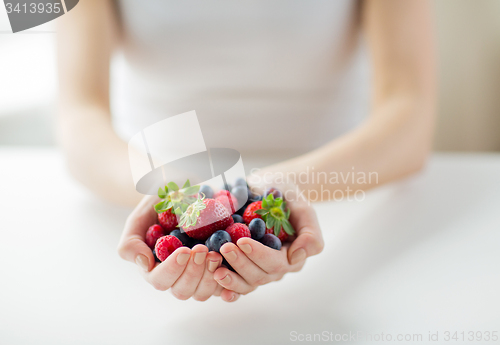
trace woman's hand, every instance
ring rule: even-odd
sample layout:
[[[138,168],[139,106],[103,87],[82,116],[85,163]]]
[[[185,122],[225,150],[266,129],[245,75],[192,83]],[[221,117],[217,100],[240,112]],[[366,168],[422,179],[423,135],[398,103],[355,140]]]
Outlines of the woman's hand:
[[[230,265],[235,269],[237,274],[222,266],[215,271],[214,278],[224,289],[221,293],[221,297],[226,301],[236,300],[240,294],[246,294],[254,290],[259,286],[274,281],[280,280],[286,273],[299,271],[304,265],[306,258],[320,253],[323,249],[324,244],[321,232],[314,209],[304,201],[287,200],[287,205],[291,212],[290,221],[296,231],[297,236],[293,242],[284,244],[280,251],[267,247],[260,243],[249,238],[240,238],[236,244],[228,243],[221,248],[221,253]]]
[[[160,199],[155,196],[146,196],[134,210],[127,220],[118,248],[119,255],[124,259],[136,263],[140,268],[143,276],[155,289],[163,291],[170,289],[173,295],[178,299],[185,300],[191,297],[199,301],[204,301],[213,295],[219,296],[223,289],[214,279],[214,273],[223,261],[221,255],[215,252],[208,253],[207,247],[203,245],[197,245],[191,249],[181,246],[162,263],[156,263],[152,252],[145,242],[145,235],[148,227],[156,223],[157,215],[153,207]],[[235,294],[233,298],[238,298],[237,294]]]

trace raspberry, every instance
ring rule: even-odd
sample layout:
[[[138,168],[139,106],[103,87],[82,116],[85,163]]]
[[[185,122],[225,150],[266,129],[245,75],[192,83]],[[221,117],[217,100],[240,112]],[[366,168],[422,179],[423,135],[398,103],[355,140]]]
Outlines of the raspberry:
[[[236,243],[239,238],[246,237],[251,237],[251,234],[249,228],[244,224],[239,223],[235,223],[226,228],[227,233],[229,233],[232,243]]]
[[[155,247],[155,251],[156,255],[161,262],[165,261],[169,255],[171,255],[177,248],[182,247],[182,243],[179,239],[174,236],[167,235],[159,238],[156,243]]]
[[[146,233],[145,243],[152,249],[154,248],[157,240],[161,237],[165,235],[164,230],[160,225],[156,224],[150,226]]]
[[[177,217],[176,215],[172,213],[172,208],[169,209],[159,214],[158,215],[158,221],[165,231],[166,234],[170,233],[173,230],[177,227]]]

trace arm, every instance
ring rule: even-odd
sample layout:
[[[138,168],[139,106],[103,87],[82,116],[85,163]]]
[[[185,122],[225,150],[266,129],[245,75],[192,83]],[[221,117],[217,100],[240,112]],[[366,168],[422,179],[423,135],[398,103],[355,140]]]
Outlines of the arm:
[[[334,190],[364,190],[405,176],[422,168],[431,149],[434,122],[436,90],[432,20],[429,1],[417,0],[372,0],[362,2],[362,22],[372,61],[373,78],[372,110],[369,117],[360,127],[316,150],[288,161],[266,168],[253,178],[255,182],[262,182],[262,175],[267,174],[272,179],[271,174],[293,172],[297,175],[313,167],[315,172],[326,172],[327,176],[331,171],[346,174],[353,171],[366,173],[375,172],[377,177],[366,183],[339,180],[336,184],[327,183],[323,185],[309,178],[309,183],[298,183],[303,190],[309,191],[314,190],[321,196],[321,188],[329,190],[332,197]]]
[[[363,23],[371,55],[374,72],[373,90],[373,109],[370,117],[362,126],[340,138],[310,153],[265,169],[256,176],[251,176],[250,183],[264,185],[270,183],[281,188],[280,183],[271,182],[273,178],[281,179],[292,171],[296,176],[314,166],[316,172],[352,173],[352,167],[361,172],[377,172],[379,183],[385,183],[416,171],[422,167],[430,150],[433,130],[435,93],[434,49],[432,43],[431,15],[428,2],[421,0],[370,0],[363,3],[362,13]],[[244,295],[258,286],[281,278],[284,273],[300,269],[307,257],[317,254],[324,248],[321,234],[313,211],[306,203],[295,200],[291,189],[293,202],[289,202],[289,206],[303,205],[301,211],[294,214],[302,214],[300,219],[291,219],[298,231],[298,236],[289,248],[282,248],[282,253],[277,253],[271,249],[263,248],[255,241],[248,239],[239,239],[237,248],[234,244],[225,244],[220,252],[239,274],[220,267],[213,277],[225,288],[221,296],[236,292]],[[333,194],[334,190],[362,190],[374,187],[377,183],[359,184],[340,180],[338,184],[329,184],[322,186]],[[309,191],[314,190],[321,197],[321,184],[310,183],[298,183],[303,190]]]
[[[118,25],[111,0],[88,0],[83,2],[67,15],[58,19],[58,59],[60,94],[58,126],[58,134],[69,169],[73,176],[96,194],[106,199],[120,204],[135,205],[142,196],[135,191],[128,162],[128,145],[117,136],[112,127],[109,105],[109,65],[111,56],[118,37]]]

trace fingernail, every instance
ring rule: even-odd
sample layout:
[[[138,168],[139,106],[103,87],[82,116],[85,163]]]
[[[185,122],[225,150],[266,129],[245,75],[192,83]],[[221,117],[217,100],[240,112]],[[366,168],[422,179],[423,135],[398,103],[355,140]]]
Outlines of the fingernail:
[[[207,253],[205,252],[200,252],[195,254],[194,259],[195,264],[200,265],[204,262],[205,258]]]
[[[137,265],[141,267],[144,271],[148,272],[149,270],[149,261],[147,257],[141,254],[140,254],[136,257],[135,261]]]
[[[219,280],[220,283],[228,285],[226,284],[229,284],[231,281],[231,277],[228,275],[225,276],[225,277]]]
[[[179,253],[177,257],[177,263],[180,265],[185,265],[189,259],[190,258],[190,254],[184,253]]]
[[[303,248],[299,248],[301,249],[298,249],[292,254],[290,262],[292,265],[297,263],[305,259],[306,257],[306,253],[304,249]]]
[[[208,264],[208,270],[212,273],[214,273],[217,268],[218,268],[219,262],[217,259],[216,261],[210,260]]]
[[[233,301],[235,299],[236,295],[234,294],[232,294],[231,299],[230,297],[229,302]]]
[[[228,252],[223,254],[226,259],[227,260],[231,261],[235,261],[237,259],[237,255],[234,251],[230,251]]]
[[[252,252],[252,248],[251,245],[247,244],[243,244],[239,246],[242,251],[246,254],[248,254]]]

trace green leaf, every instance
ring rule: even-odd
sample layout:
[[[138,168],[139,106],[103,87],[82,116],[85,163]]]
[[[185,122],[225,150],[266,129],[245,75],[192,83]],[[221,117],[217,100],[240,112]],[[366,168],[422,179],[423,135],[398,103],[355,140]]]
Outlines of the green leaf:
[[[174,212],[174,214],[178,215],[182,215],[183,212],[180,207],[177,207]]]
[[[187,180],[184,184],[182,188],[183,189],[189,187],[190,187],[190,182],[188,178]]]
[[[288,220],[290,216],[290,209],[287,209],[285,213],[285,219],[287,219]]]
[[[282,198],[279,198],[275,199],[275,206],[280,207],[281,207],[281,206],[283,202]]]
[[[188,206],[187,204],[182,204],[181,206],[182,212],[185,212],[187,210]]]
[[[268,213],[269,213],[269,211],[264,209],[261,209],[254,211],[254,213],[262,216]]]
[[[184,189],[181,191],[186,195],[193,195],[199,192],[200,186],[192,186]]]
[[[188,204],[188,205],[193,203],[198,199],[193,197],[187,197],[189,198],[185,198],[184,201],[184,202]]]
[[[172,202],[170,200],[168,201],[164,201],[166,202],[165,207],[166,210],[172,208],[173,206]]]
[[[172,182],[169,182],[168,185],[168,189],[171,191],[178,191],[179,189],[179,188],[176,183]]]
[[[157,213],[161,213],[165,211],[165,201],[162,201],[160,202],[154,206],[154,208]]]
[[[280,220],[276,219],[274,225],[274,232],[275,236],[278,236],[281,230],[281,225],[282,227]]]
[[[294,235],[295,233],[295,231],[292,226],[288,220],[283,220],[282,222],[283,228],[286,233],[290,235]]]
[[[165,189],[165,193],[168,194],[169,193],[168,186],[165,186],[164,189]]]
[[[165,192],[163,188],[159,188],[158,191],[158,196],[162,199],[166,198],[167,194]]]
[[[193,225],[195,225],[197,221],[197,217],[199,216],[199,212],[195,212],[197,213],[193,213],[190,218],[190,223]]]
[[[270,229],[274,226],[275,220],[275,218],[271,217],[267,217],[266,222],[266,226],[269,230]]]
[[[266,199],[264,198],[263,197],[262,203],[262,207],[263,209],[267,209],[268,208],[268,204]]]
[[[271,192],[266,198],[268,202],[273,202],[274,200],[274,196]]]

